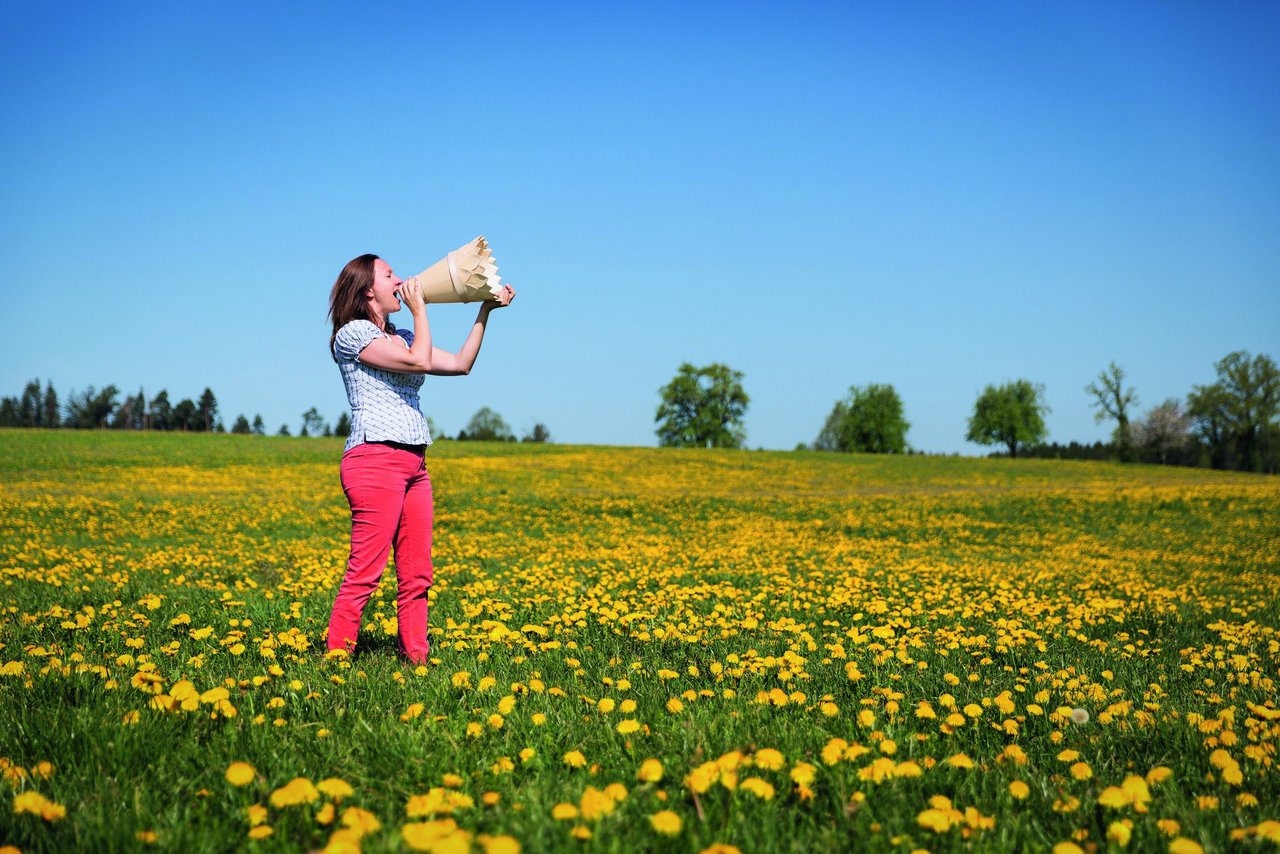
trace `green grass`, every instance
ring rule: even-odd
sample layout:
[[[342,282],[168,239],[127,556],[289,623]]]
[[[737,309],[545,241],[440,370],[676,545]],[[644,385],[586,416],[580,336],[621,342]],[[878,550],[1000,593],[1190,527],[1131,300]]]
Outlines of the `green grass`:
[[[360,652],[348,663],[321,656],[327,615],[345,562],[347,511],[336,476],[342,440],[0,430],[0,661],[22,666],[0,680],[0,757],[25,770],[52,763],[48,780],[11,773],[0,794],[36,791],[67,808],[66,818],[48,822],[0,803],[0,842],[25,850],[134,850],[147,830],[164,850],[322,849],[340,823],[318,824],[321,805],[273,808],[268,796],[295,777],[344,779],[356,792],[340,804],[372,811],[383,827],[363,838],[364,851],[402,850],[407,801],[456,773],[476,805],[450,816],[469,833],[514,836],[526,850],[701,850],[717,841],[747,850],[1043,850],[1072,837],[1104,848],[1113,821],[1133,822],[1131,850],[1165,849],[1170,837],[1156,821],[1178,821],[1178,834],[1211,849],[1256,845],[1248,831],[1280,815],[1274,764],[1280,728],[1248,707],[1274,706],[1280,653],[1280,480],[1243,474],[1098,463],[439,442],[428,454],[437,506],[431,666],[421,672],[395,659],[393,574],[368,607]],[[684,779],[703,762],[765,748],[782,751],[785,769],[742,768],[775,786],[769,801],[718,783],[696,795]],[[131,678],[150,663],[168,691],[185,678],[200,692],[225,684],[236,716],[154,710]],[[1160,765],[1173,769],[1145,813],[1099,805],[1102,791]],[[995,819],[992,829],[934,834],[916,821],[936,794]],[[551,809],[613,782],[630,790],[610,816],[557,822]],[[875,783],[860,777],[887,738],[924,773]],[[982,717],[946,734],[942,695],[983,707]],[[835,736],[872,751],[828,767],[820,754]],[[662,808],[677,812],[684,826],[674,838],[654,833],[647,818]],[[251,842],[245,807],[266,805],[273,835]],[[242,790],[222,778],[231,762],[251,762],[259,777]],[[1028,709],[1087,708],[1092,721],[1076,726]],[[1233,785],[1209,761],[1221,747],[1238,763],[1243,780]],[[799,761],[817,766],[809,794],[797,792],[787,773]],[[1229,710],[1233,745],[1198,724]],[[635,772],[651,756],[666,766],[660,784],[638,782]],[[1057,754],[1074,748],[1093,774],[1077,781]],[[806,695],[782,706],[755,701],[773,689]],[[516,699],[500,730],[487,722],[506,695]],[[307,638],[305,650],[271,643],[292,628]],[[605,696],[637,708],[603,714],[592,704]],[[1025,767],[998,759],[1011,743],[1029,756]],[[1032,788],[1026,802],[1011,799],[1007,784],[1019,778]],[[999,714],[992,700],[1007,690],[1016,710]],[[972,771],[944,765],[957,752],[973,758]],[[561,758],[581,750],[589,767],[571,770]],[[933,705],[936,720],[913,714],[921,700]],[[624,718],[645,728],[620,735]],[[691,691],[678,713],[667,702]]]

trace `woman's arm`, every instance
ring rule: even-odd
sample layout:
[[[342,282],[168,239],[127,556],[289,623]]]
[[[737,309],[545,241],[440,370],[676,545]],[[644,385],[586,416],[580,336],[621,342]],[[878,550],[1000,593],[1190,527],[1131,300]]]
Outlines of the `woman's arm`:
[[[412,346],[406,349],[401,339],[378,338],[371,342],[360,352],[359,361],[372,367],[404,373],[432,373],[434,353],[441,352],[432,348],[430,331],[425,305],[417,277],[411,277],[402,283],[399,290],[401,299],[414,317],[414,340]]]
[[[496,302],[486,302],[482,304],[476,319],[461,348],[456,354],[435,347],[432,356],[432,366],[428,373],[437,376],[456,376],[468,374],[473,366],[482,344],[488,318],[492,310],[509,305],[515,294],[515,290],[508,285],[504,287]]]

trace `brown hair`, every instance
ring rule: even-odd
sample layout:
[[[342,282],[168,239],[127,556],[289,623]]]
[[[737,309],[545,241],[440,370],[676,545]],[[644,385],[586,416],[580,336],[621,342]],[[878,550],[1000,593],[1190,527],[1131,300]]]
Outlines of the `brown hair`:
[[[349,261],[340,273],[331,290],[328,316],[332,319],[333,329],[329,345],[331,354],[337,331],[348,322],[359,319],[374,320],[369,316],[367,291],[374,283],[374,263],[380,256],[366,253]],[[387,319],[384,323],[384,330],[388,333],[394,333],[396,327]]]

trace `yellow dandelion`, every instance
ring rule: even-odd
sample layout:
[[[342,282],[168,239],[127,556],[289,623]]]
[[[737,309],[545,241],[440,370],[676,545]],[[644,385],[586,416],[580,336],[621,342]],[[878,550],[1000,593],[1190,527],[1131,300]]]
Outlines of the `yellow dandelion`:
[[[751,777],[740,782],[739,787],[749,792],[758,798],[767,801],[772,800],[775,794],[775,788],[768,782],[758,777]]]
[[[664,773],[664,768],[663,764],[660,760],[653,758],[649,758],[642,763],[637,773],[637,779],[644,782],[658,783],[662,780]]]
[[[756,766],[768,770],[778,770],[784,767],[786,763],[785,758],[781,752],[775,749],[769,748],[764,748],[757,751],[753,757],[753,761]]]
[[[682,828],[682,820],[675,812],[668,810],[663,810],[649,817],[650,823],[653,829],[657,832],[664,835],[678,835]]]
[[[344,781],[338,778],[327,778],[316,785],[316,788],[322,793],[335,801],[339,801],[354,794],[353,788]]]
[[[256,771],[253,766],[245,762],[238,761],[231,763],[226,770],[224,776],[227,782],[234,786],[241,787],[245,786],[254,781],[256,777]]]

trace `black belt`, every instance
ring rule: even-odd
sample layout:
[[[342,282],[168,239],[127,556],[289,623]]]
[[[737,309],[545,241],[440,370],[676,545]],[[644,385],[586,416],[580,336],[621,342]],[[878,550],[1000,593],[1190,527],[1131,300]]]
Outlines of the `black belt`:
[[[368,442],[372,444],[378,444],[413,453],[419,456],[424,456],[426,445],[422,444],[408,444],[394,441],[384,440],[377,440]]]

